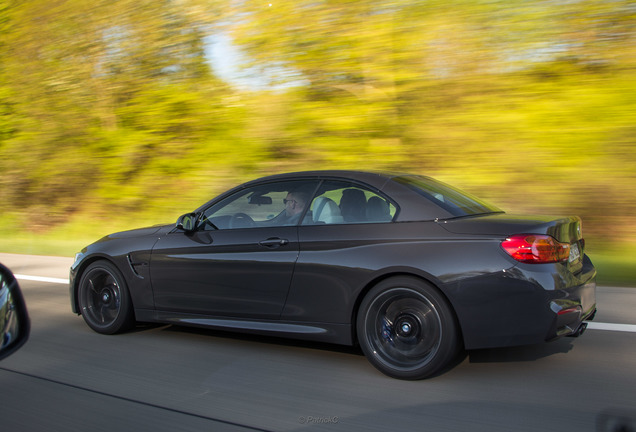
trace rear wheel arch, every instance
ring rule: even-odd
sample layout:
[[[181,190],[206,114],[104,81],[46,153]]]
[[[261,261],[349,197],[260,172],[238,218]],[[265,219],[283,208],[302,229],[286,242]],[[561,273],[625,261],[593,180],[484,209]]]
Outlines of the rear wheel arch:
[[[461,330],[456,313],[450,301],[438,287],[421,277],[403,273],[390,275],[375,281],[361,293],[357,302],[353,319],[355,339],[372,365],[385,374],[396,378],[407,379],[420,379],[432,376],[442,371],[455,360],[463,347]]]
[[[365,285],[358,295],[354,304],[351,315],[352,331],[352,340],[354,345],[358,345],[357,334],[357,317],[359,313],[361,304],[365,297],[374,287],[388,279],[399,278],[401,277],[412,278],[435,288],[448,304],[452,310],[457,324],[461,332],[461,323],[458,318],[454,305],[444,291],[439,288],[439,284],[434,282],[432,278],[417,274],[404,271],[398,272],[388,273],[374,279]]]

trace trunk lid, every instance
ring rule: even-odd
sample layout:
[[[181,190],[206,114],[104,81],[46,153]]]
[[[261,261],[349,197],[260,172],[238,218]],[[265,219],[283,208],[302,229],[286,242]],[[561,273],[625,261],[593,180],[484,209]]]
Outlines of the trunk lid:
[[[576,216],[563,217],[541,216],[526,216],[502,214],[492,214],[481,216],[453,219],[440,221],[440,225],[450,232],[460,234],[482,236],[500,236],[502,240],[509,236],[523,234],[545,234],[551,236],[560,242],[570,244],[570,254],[567,262],[572,273],[581,270],[583,260],[585,243],[582,234],[582,226],[581,219]]]
[[[578,216],[562,217],[540,216],[525,216],[502,214],[491,214],[482,216],[459,218],[440,221],[440,225],[450,232],[458,234],[481,235],[489,235],[505,237],[516,234],[548,234],[560,242],[571,243],[576,243],[582,240],[581,220]]]

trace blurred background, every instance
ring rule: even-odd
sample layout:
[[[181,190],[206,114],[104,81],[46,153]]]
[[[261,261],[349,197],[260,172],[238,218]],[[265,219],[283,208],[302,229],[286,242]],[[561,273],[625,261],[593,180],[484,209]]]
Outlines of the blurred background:
[[[513,213],[581,215],[588,249],[604,283],[636,284],[636,4],[631,0],[362,0],[105,0],[0,0],[0,252],[71,255],[87,244],[113,231],[173,221],[234,184],[264,175],[304,169],[335,169],[396,170],[433,176],[482,197]]]

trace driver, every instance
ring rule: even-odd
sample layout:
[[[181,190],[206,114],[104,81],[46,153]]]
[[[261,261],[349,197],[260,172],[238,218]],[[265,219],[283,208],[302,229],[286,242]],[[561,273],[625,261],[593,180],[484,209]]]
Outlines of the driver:
[[[285,225],[294,225],[298,223],[301,216],[306,206],[309,197],[307,193],[299,191],[293,191],[288,193],[286,198],[284,199],[286,220],[284,222]]]

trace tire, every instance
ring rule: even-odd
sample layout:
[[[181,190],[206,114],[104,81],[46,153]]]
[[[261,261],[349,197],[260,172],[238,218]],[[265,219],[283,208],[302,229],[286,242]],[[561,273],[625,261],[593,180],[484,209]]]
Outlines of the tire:
[[[360,306],[356,324],[358,340],[362,350],[371,364],[383,373],[391,377],[408,380],[415,380],[429,377],[447,367],[457,356],[460,349],[459,329],[454,312],[445,298],[437,289],[421,280],[410,277],[395,277],[384,281],[372,288],[364,298]]]
[[[107,334],[114,334],[130,329],[135,323],[132,304],[126,282],[118,269],[108,261],[98,261],[89,265],[80,279],[78,296],[81,315],[89,327],[98,333]]]

